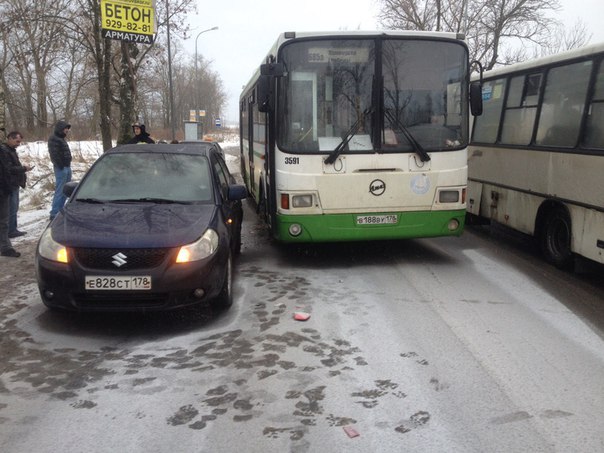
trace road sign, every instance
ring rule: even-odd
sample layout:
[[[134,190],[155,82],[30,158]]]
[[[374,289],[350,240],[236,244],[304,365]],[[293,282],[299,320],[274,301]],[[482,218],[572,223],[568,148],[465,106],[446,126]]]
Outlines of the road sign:
[[[106,38],[139,43],[149,44],[153,43],[156,24],[155,23],[155,0],[101,0],[102,36]]]
[[[215,121],[215,127],[221,127],[221,120],[220,118],[216,118]]]

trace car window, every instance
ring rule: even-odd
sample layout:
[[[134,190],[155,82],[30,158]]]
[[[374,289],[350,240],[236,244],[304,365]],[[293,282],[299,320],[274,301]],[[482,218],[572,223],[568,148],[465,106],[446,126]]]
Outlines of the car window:
[[[212,158],[212,163],[216,174],[219,180],[221,194],[223,198],[223,200],[227,200],[228,196],[228,188],[230,180],[228,170],[222,159],[214,155]]]
[[[182,202],[207,202],[212,201],[212,185],[207,157],[199,155],[162,153],[146,153],[132,152],[109,154],[105,155],[94,165],[81,183],[75,199],[95,199],[103,201],[130,200],[149,198],[156,198]]]

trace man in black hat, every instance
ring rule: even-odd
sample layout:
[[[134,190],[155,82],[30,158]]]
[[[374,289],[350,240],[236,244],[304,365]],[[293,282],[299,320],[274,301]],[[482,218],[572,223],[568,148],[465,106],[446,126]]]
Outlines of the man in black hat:
[[[134,137],[128,141],[128,144],[148,143],[153,144],[156,142],[150,137],[150,134],[146,130],[144,124],[135,123],[132,126]]]

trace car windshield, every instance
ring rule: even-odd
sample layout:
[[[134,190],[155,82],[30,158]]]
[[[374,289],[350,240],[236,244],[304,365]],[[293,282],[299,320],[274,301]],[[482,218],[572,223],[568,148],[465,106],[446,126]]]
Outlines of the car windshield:
[[[213,200],[212,186],[208,160],[205,156],[186,154],[126,152],[108,154],[102,157],[91,169],[79,187],[75,199],[79,201],[107,202],[116,201],[189,202],[208,202]]]

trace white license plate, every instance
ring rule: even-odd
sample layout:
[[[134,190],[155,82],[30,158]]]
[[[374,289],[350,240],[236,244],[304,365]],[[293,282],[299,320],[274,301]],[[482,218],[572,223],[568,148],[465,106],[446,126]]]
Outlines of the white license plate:
[[[118,291],[129,290],[151,290],[151,276],[85,276],[85,290],[114,290]]]
[[[398,215],[364,215],[356,217],[356,225],[371,225],[392,224],[398,224]]]

